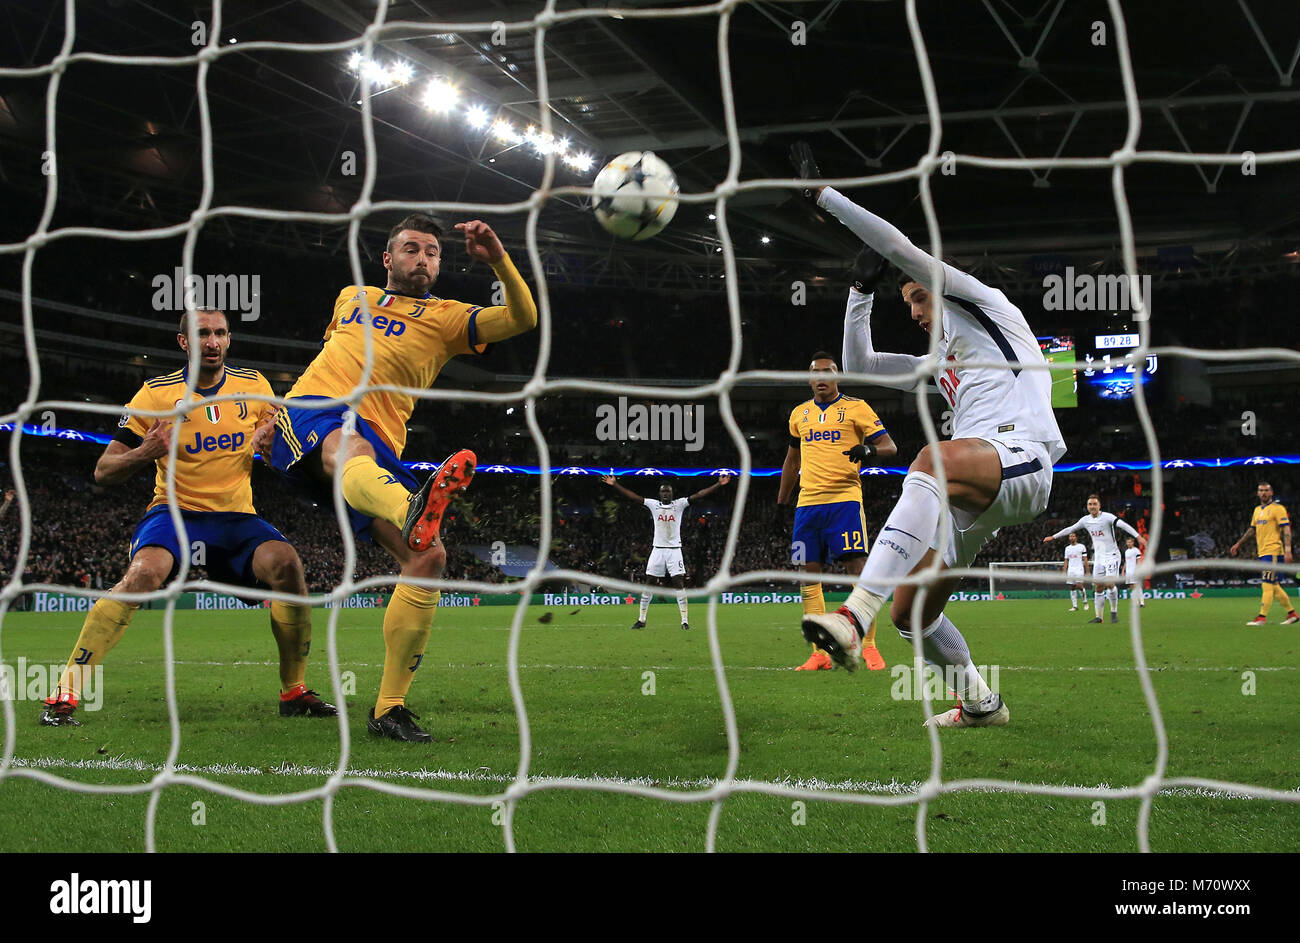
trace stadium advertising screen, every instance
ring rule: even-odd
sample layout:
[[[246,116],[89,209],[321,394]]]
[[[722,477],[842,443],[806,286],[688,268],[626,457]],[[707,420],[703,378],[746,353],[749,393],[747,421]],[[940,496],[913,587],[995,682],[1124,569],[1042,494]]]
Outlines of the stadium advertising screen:
[[[1052,382],[1051,404],[1053,408],[1077,407],[1078,403],[1076,370],[1070,366],[1051,370]],[[1044,356],[1049,363],[1069,363],[1075,360],[1075,338],[1070,335],[1054,335],[1052,336],[1039,336],[1037,339]]]
[[[1159,362],[1157,355],[1149,355],[1139,360],[1133,352],[1139,345],[1139,335],[1135,333],[1094,334],[1092,349],[1080,351],[1079,358],[1086,366],[1079,371],[1081,384],[1086,391],[1088,399],[1103,403],[1124,402],[1132,399],[1135,386],[1142,383],[1152,393],[1151,384],[1158,378]]]

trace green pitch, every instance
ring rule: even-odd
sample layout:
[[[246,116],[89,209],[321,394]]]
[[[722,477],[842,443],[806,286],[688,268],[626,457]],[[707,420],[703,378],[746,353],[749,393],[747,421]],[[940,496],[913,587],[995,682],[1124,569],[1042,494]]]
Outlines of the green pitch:
[[[681,631],[672,604],[654,606],[647,631],[629,632],[633,609],[558,609],[546,624],[538,607],[529,610],[520,647],[521,678],[532,734],[531,776],[629,779],[688,792],[723,776],[728,752],[723,717],[709,659],[705,606],[692,604],[692,632]],[[1157,745],[1130,652],[1127,603],[1119,626],[1088,626],[1060,600],[954,604],[949,611],[970,640],[976,663],[996,665],[1012,723],[1004,729],[942,731],[944,780],[980,777],[1062,785],[1136,785],[1152,772]],[[791,672],[806,654],[792,606],[720,606],[719,635],[740,732],[739,779],[831,785],[863,795],[904,794],[929,775],[931,753],[919,703],[890,696],[909,685],[889,673]],[[1169,776],[1198,776],[1292,790],[1300,786],[1298,629],[1246,629],[1253,599],[1150,602],[1144,614],[1146,649],[1170,741]],[[509,607],[441,610],[409,703],[439,742],[418,746],[369,739],[363,724],[381,673],[380,611],[345,610],[339,635],[343,669],[355,672],[355,695],[349,697],[350,769],[395,785],[481,796],[502,792],[517,773],[520,739],[505,672]],[[185,612],[176,621],[176,685],[183,736],[177,762],[197,775],[271,797],[320,786],[339,759],[336,721],[279,718],[273,644],[263,612]],[[42,728],[35,702],[18,698],[15,761],[89,784],[142,784],[165,762],[170,738],[164,699],[160,612],[142,612],[105,665],[102,710],[81,712],[82,728]],[[1137,800],[1106,800],[1103,825],[1093,799],[967,792],[933,801],[925,821],[934,851],[1136,851]],[[702,851],[710,807],[587,791],[547,790],[523,799],[514,817],[517,847],[528,851]],[[750,794],[733,796],[722,807],[717,844],[720,851],[915,850],[916,805],[881,807],[810,801],[802,811],[789,798]],[[12,775],[0,780],[0,852],[143,850],[147,795],[79,795]],[[261,808],[188,785],[164,791],[157,815],[157,847],[169,851],[324,851],[321,801]],[[492,808],[407,799],[349,786],[336,797],[333,816],[338,844],[345,851],[499,851],[504,842]],[[1300,851],[1300,804],[1178,792],[1156,799],[1150,842],[1156,851]],[[80,625],[78,614],[12,614],[0,634],[7,665],[62,663]],[[307,680],[328,698],[324,612],[317,609],[314,659]],[[910,661],[910,651],[885,622],[879,646],[892,665]]]
[[[1071,369],[1049,370],[1052,379],[1051,394],[1051,404],[1053,408],[1069,408],[1078,406],[1075,371]],[[1059,353],[1045,353],[1045,358],[1050,364],[1060,361],[1071,362],[1075,360],[1075,351],[1064,351]]]

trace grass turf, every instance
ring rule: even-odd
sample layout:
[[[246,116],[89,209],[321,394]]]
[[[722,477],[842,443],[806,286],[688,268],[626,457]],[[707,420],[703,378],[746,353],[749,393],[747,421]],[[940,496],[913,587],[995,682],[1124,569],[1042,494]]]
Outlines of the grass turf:
[[[551,622],[539,623],[542,607],[529,609],[520,648],[521,681],[532,734],[531,776],[620,777],[689,792],[723,775],[728,751],[721,706],[709,658],[705,606],[692,605],[692,631],[680,630],[675,606],[659,604],[644,632],[631,632],[632,608],[555,609]],[[1157,742],[1133,664],[1125,602],[1119,626],[1092,626],[1056,600],[954,603],[948,611],[969,638],[976,663],[996,665],[1013,721],[1004,729],[942,731],[944,780],[978,777],[1081,786],[1140,784],[1153,771]],[[905,792],[929,774],[931,754],[918,702],[893,697],[906,683],[890,673],[790,672],[805,657],[796,605],[719,606],[719,636],[740,733],[739,779],[831,785],[861,794]],[[1146,650],[1170,742],[1169,776],[1197,776],[1297,790],[1300,633],[1293,627],[1244,628],[1251,600],[1152,601],[1142,615]],[[381,610],[345,610],[338,637],[342,668],[355,673],[355,694],[348,697],[352,743],[348,768],[402,786],[484,796],[503,792],[518,768],[519,732],[504,665],[512,607],[442,609],[409,702],[439,742],[426,746],[372,740],[363,726],[382,668]],[[274,647],[263,611],[182,612],[176,624],[176,688],[183,736],[177,762],[212,780],[267,796],[319,787],[339,761],[336,721],[279,718]],[[166,760],[170,736],[164,697],[161,612],[142,612],[105,663],[102,710],[81,712],[82,728],[41,728],[35,701],[16,699],[16,760],[86,784],[144,784]],[[982,792],[941,796],[926,816],[929,848],[936,851],[1135,851],[1139,800],[1106,800],[1104,825],[1092,800]],[[516,807],[516,847],[531,851],[703,850],[710,805],[558,789],[531,794]],[[789,797],[738,793],[723,804],[716,847],[724,851],[916,850],[916,809],[809,801],[802,811]],[[81,795],[13,775],[0,779],[0,851],[126,851],[143,849],[147,795]],[[168,851],[324,851],[321,800],[265,808],[179,784],[163,791],[157,816],[157,846]],[[492,851],[504,848],[499,809],[402,798],[348,786],[335,797],[333,820],[339,848],[348,851]],[[1300,804],[1199,795],[1184,791],[1156,798],[1150,840],[1156,851],[1300,851]],[[0,628],[5,664],[61,664],[77,634],[80,614],[14,614]],[[330,698],[325,658],[325,611],[318,610],[310,683]],[[910,651],[883,619],[879,646],[892,666],[910,662]],[[1254,671],[1254,694],[1243,693],[1245,671]]]

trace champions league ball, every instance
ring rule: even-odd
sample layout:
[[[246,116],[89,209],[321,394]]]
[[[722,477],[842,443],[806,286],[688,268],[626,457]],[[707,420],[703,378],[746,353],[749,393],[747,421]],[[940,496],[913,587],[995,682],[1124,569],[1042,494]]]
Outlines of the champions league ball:
[[[678,183],[670,167],[653,153],[633,151],[622,154],[612,160],[599,172],[593,183],[593,211],[603,227],[615,236],[639,241],[649,238],[660,232],[671,220],[677,209]]]

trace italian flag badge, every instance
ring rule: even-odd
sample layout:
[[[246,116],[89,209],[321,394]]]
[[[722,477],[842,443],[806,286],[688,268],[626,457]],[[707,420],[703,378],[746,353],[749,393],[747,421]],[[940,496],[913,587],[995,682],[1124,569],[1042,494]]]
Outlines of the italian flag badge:
[[[210,404],[205,407],[205,415],[209,422],[214,424],[219,423],[221,414],[219,404]]]

